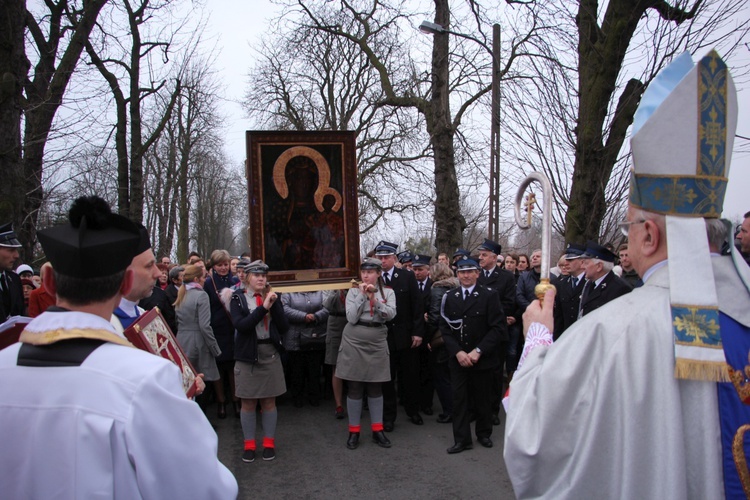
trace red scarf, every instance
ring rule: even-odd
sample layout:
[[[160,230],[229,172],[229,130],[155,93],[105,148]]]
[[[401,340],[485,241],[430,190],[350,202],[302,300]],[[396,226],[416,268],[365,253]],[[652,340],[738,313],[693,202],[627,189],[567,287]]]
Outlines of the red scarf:
[[[263,305],[263,300],[261,294],[255,292],[254,296],[256,299],[256,306],[260,307],[261,306]],[[267,332],[268,330],[268,317],[266,314],[264,317],[264,327]]]

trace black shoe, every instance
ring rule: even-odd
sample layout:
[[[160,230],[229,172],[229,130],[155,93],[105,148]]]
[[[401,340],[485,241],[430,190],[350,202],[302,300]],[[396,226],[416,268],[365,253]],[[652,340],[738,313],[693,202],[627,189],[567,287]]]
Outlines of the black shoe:
[[[357,448],[359,444],[360,433],[358,432],[350,432],[349,435],[348,439],[346,444],[347,448],[352,450]]]
[[[394,428],[394,422],[392,421],[385,421],[383,424],[383,430],[386,432],[393,432]]]
[[[447,453],[450,454],[454,454],[462,452],[462,451],[472,449],[472,445],[470,444],[456,443],[454,445],[447,449]]]
[[[418,414],[420,413],[415,413],[415,414],[409,417],[409,419],[413,424],[418,425],[423,425],[424,423],[422,417]]]
[[[491,439],[488,437],[479,437],[478,436],[477,441],[482,447],[489,448],[493,447],[493,443]]]
[[[499,426],[500,424],[500,420],[498,415],[493,415],[492,420],[492,424],[495,426]]]
[[[241,402],[239,401],[234,401],[233,404],[234,413],[236,418],[240,418],[241,408]]]
[[[263,452],[262,457],[264,461],[270,461],[275,459],[276,457],[274,448],[264,448]]]
[[[383,431],[373,431],[372,435],[372,439],[374,443],[381,447],[387,448],[391,448],[391,443],[385,435]]]
[[[430,407],[425,407],[421,410],[425,415],[430,416],[434,415],[433,414],[433,409]]]
[[[225,419],[227,418],[226,407],[226,403],[217,403],[217,417],[220,419]]]
[[[452,416],[448,414],[441,414],[437,417],[436,421],[439,423],[452,423]]]
[[[242,455],[242,461],[246,463],[250,463],[254,462],[255,458],[255,450],[251,450],[249,449],[244,451]]]

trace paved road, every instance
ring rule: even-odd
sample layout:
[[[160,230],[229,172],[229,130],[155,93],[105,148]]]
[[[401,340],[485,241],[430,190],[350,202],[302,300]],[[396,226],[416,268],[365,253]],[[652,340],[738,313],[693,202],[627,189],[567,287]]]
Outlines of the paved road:
[[[437,424],[435,415],[425,418],[425,426],[416,426],[405,420],[401,407],[394,432],[387,434],[394,446],[389,449],[380,448],[371,441],[369,431],[369,415],[365,411],[362,420],[362,437],[358,450],[348,450],[345,445],[348,434],[347,421],[333,418],[333,402],[324,400],[319,407],[294,408],[290,403],[280,404],[276,443],[276,461],[264,462],[259,455],[255,462],[248,464],[241,462],[243,443],[240,421],[230,413],[226,420],[216,420],[214,406],[209,407],[209,416],[219,435],[219,458],[235,474],[240,486],[240,498],[361,499],[513,499],[511,485],[502,460],[502,425],[494,428],[493,439],[495,446],[488,450],[475,443],[474,449],[450,456],[445,451],[453,443],[451,424]]]

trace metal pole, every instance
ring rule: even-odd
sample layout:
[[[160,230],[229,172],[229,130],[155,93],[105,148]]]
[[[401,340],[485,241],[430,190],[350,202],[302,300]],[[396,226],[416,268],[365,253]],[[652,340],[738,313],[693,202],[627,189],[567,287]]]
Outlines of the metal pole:
[[[499,220],[500,180],[500,50],[501,40],[500,25],[496,23],[493,26],[492,53],[492,75],[491,128],[490,174],[489,197],[489,213],[488,238],[497,242],[499,238]]]

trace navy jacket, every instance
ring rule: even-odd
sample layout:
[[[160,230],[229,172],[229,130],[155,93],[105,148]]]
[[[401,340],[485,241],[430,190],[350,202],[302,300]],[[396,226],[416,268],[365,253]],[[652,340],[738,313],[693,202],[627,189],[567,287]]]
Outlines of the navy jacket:
[[[462,296],[462,287],[450,289],[444,296],[442,306],[444,318],[441,314],[439,327],[444,339],[446,347],[451,358],[455,360],[455,355],[462,350],[468,353],[478,347],[482,350],[479,361],[472,369],[489,369],[497,367],[500,361],[500,356],[494,355],[508,339],[506,320],[497,292],[486,288],[481,285],[476,285],[471,295],[465,300]],[[454,323],[457,320],[461,320],[462,324]],[[446,321],[446,317],[451,321],[452,325]]]
[[[256,327],[270,311],[259,305],[250,313],[243,290],[233,292],[230,307],[232,321],[236,329],[234,356],[234,360],[255,364],[258,360]],[[270,338],[278,352],[283,352],[282,336],[289,330],[289,324],[279,297],[271,307],[270,312],[272,321],[269,322],[269,330]]]
[[[405,269],[392,268],[390,288],[395,292],[397,313],[395,318],[391,321],[386,323],[388,327],[388,339],[389,347],[394,350],[410,349],[412,343],[411,336],[424,337],[424,299],[420,293],[418,283],[413,272]]]

